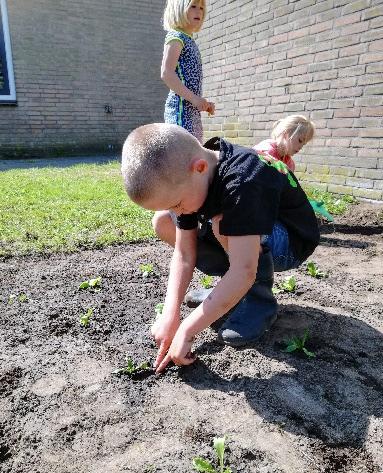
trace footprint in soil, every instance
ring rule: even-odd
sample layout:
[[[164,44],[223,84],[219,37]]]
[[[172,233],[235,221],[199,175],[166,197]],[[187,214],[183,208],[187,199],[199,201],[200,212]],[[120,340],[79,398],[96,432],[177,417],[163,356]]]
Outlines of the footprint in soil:
[[[246,376],[232,377],[233,367],[222,368],[219,374],[210,370],[208,366],[200,360],[186,369],[181,370],[180,375],[184,381],[196,389],[203,389],[244,393],[249,405],[268,422],[274,423],[293,433],[320,440],[331,446],[345,446],[359,449],[363,448],[368,430],[370,417],[383,417],[383,390],[381,374],[383,370],[383,335],[368,324],[356,319],[328,313],[316,308],[289,305],[282,307],[277,322],[260,343],[256,344],[256,350],[270,360],[268,377],[262,378]],[[283,352],[280,347],[282,341],[303,332],[305,328],[309,329],[310,336],[308,348],[316,352],[316,358],[311,359]],[[248,364],[255,364],[254,350],[243,350],[240,355],[248,358]],[[206,342],[199,348],[199,352],[213,353],[211,343]],[[281,362],[294,368],[291,373],[279,372]],[[272,358],[276,361],[274,368]],[[218,356],[216,352],[211,356]]]

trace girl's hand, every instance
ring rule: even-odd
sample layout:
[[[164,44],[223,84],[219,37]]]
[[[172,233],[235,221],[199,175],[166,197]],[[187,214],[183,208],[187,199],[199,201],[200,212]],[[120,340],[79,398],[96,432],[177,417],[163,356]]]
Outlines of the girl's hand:
[[[208,111],[209,107],[212,104],[205,99],[205,98],[197,96],[194,97],[192,101],[191,104],[201,112],[206,111]]]
[[[214,115],[215,113],[215,104],[212,102],[208,102],[208,109],[206,111],[208,112],[209,116]]]

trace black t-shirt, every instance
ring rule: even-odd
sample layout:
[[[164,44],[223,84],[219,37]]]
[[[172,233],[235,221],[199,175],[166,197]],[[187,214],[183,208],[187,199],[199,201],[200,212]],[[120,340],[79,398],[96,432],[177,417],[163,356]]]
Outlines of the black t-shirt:
[[[307,197],[293,173],[282,162],[275,160],[270,160],[258,155],[255,150],[232,144],[223,139],[213,138],[203,145],[208,149],[220,151],[218,164],[204,204],[195,214],[181,215],[177,218],[177,227],[188,230],[196,227],[199,221],[207,220],[218,214],[223,215],[220,225],[220,233],[227,236],[260,235],[271,234],[274,224],[278,220],[284,224],[287,229],[292,249],[296,257],[303,260],[310,256],[319,242],[319,232],[316,217]]]

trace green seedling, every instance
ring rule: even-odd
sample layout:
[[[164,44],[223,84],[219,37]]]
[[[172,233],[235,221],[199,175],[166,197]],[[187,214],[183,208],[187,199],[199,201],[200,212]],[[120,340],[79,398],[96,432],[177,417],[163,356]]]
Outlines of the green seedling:
[[[95,289],[101,287],[101,277],[99,277],[92,279],[83,281],[79,286],[79,289],[86,289],[90,288]]]
[[[28,300],[28,296],[24,293],[20,293],[18,297],[19,302],[27,302]]]
[[[23,303],[28,301],[28,297],[25,293],[21,293],[17,295],[15,294],[11,294],[8,299],[8,304],[12,304],[17,301]]]
[[[278,294],[282,292],[293,292],[295,291],[297,286],[296,282],[296,278],[293,276],[287,276],[282,283],[277,284],[277,287],[273,287],[272,290],[273,294]]]
[[[305,355],[311,358],[315,357],[316,355],[305,347],[305,344],[307,340],[309,334],[308,329],[305,329],[303,337],[294,337],[289,340],[286,342],[287,346],[283,351],[289,353],[291,353],[297,351],[302,351],[306,354]]]
[[[94,310],[93,308],[89,308],[86,313],[82,314],[81,315],[79,320],[81,325],[84,327],[86,327],[88,326],[90,322],[90,318],[93,316]]]
[[[135,364],[132,359],[128,358],[126,358],[126,366],[122,368],[118,369],[113,372],[113,374],[120,375],[125,375],[131,376],[140,372],[145,371],[150,369],[149,363],[148,362],[144,362],[139,365]]]
[[[198,457],[193,459],[193,465],[194,469],[200,472],[207,473],[232,473],[231,468],[224,466],[224,457],[226,436],[219,438],[214,438],[214,447],[218,460],[219,465],[218,469],[213,466],[211,462],[202,458]]]
[[[164,303],[159,303],[155,306],[156,320],[162,315],[162,314],[164,306]]]
[[[204,289],[209,289],[213,287],[213,276],[207,275],[205,275],[200,278],[200,282]]]
[[[313,261],[309,261],[307,264],[307,271],[310,276],[317,278],[322,278],[327,277],[327,273],[324,272],[319,270],[316,265]]]
[[[154,273],[154,268],[153,264],[149,263],[150,264],[142,264],[140,265],[140,269],[142,273],[142,276],[145,278],[149,277],[150,275]]]

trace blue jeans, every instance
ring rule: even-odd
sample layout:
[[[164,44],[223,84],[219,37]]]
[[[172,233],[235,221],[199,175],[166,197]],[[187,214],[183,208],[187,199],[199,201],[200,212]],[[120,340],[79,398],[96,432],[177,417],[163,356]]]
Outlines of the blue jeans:
[[[274,268],[276,272],[284,271],[298,267],[302,263],[299,259],[295,257],[290,246],[289,238],[287,230],[281,222],[276,222],[270,235],[263,235],[261,238],[261,244],[267,246],[270,250],[273,256]]]
[[[226,253],[214,235],[212,229],[211,220],[205,222],[198,228],[197,255],[197,268],[206,274],[221,276],[229,269],[229,261]],[[280,222],[276,222],[273,228],[272,234],[261,236],[261,244],[269,248],[273,256],[274,270],[280,272],[298,267],[303,262],[295,257],[290,247],[288,233],[284,225]],[[170,215],[174,223],[176,223],[176,215],[170,211]]]

